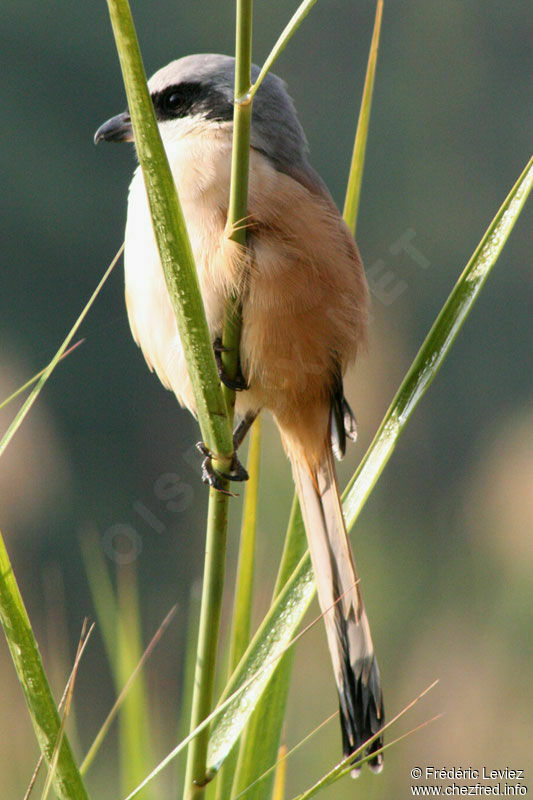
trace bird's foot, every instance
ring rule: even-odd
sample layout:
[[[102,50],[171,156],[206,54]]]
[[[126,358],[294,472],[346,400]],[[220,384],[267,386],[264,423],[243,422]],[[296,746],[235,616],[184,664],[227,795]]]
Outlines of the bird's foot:
[[[225,481],[246,481],[249,477],[248,473],[242,465],[234,452],[228,471],[224,472],[217,470],[213,465],[213,455],[203,442],[198,442],[196,447],[204,456],[202,463],[202,481],[211,487],[224,494],[231,496],[237,496],[236,494],[228,490],[225,485]]]
[[[221,381],[225,386],[234,391],[243,391],[249,388],[248,384],[243,374],[239,363],[237,367],[237,372],[234,379],[227,375],[221,357],[223,352],[230,352],[232,348],[225,348],[222,344],[221,338],[217,338],[213,343],[213,347],[218,374]]]

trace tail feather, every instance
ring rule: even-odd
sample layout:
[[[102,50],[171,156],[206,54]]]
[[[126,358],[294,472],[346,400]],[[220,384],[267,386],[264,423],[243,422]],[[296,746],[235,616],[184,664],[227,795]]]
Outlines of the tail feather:
[[[367,618],[361,595],[351,549],[344,522],[331,449],[327,448],[317,469],[312,471],[294,455],[291,461],[307,535],[317,586],[319,603],[324,614],[327,637],[338,691],[344,755],[348,756],[379,730],[384,725],[384,713],[380,677]],[[382,753],[368,761],[374,772],[382,769]],[[382,747],[382,738],[378,737],[365,753],[370,754]]]

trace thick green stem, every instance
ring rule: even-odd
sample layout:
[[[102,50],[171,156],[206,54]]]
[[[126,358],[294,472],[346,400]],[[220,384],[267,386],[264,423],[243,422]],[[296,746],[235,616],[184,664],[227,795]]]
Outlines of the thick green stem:
[[[261,442],[261,418],[259,417],[255,422],[250,433],[250,441],[247,468],[250,477],[246,487],[244,502],[240,543],[235,587],[229,663],[229,678],[237,666],[248,645],[250,636],[253,594],[253,585],[259,485],[259,473]],[[230,796],[238,755],[238,748],[236,745],[224,763],[217,777],[216,800],[227,800]]]
[[[251,84],[252,22],[252,0],[237,0],[234,124],[230,192],[227,228],[231,239],[244,248],[246,247],[247,233],[249,165],[252,104],[249,95]],[[222,340],[225,350],[221,356],[227,375],[234,378],[237,372],[239,361],[239,348],[241,328],[241,311],[238,298],[234,296],[227,302]],[[225,397],[230,415],[235,403],[235,393],[225,389]]]
[[[218,376],[194,261],[182,211],[154,115],[153,106],[147,89],[146,78],[128,0],[107,0],[122,71],[135,138],[136,149],[143,172],[158,247],[169,294],[176,316],[178,329],[194,394],[197,416],[205,443],[217,458],[216,465],[223,469],[229,465],[233,449],[230,423]]]
[[[191,719],[191,732],[210,714],[212,708],[218,640],[225,567],[228,506],[228,497],[212,488],[209,497],[208,519],[200,622]],[[206,773],[207,748],[210,728],[206,726],[192,741],[189,747],[186,773],[184,797],[188,800],[204,797],[204,785],[210,778]]]
[[[49,765],[52,759],[61,724],[60,717],[55,704],[43,666],[40,654],[1,534],[0,535],[0,616],[8,644],[19,680],[21,684],[41,751]],[[88,800],[88,795],[73,756],[67,737],[63,733],[53,780],[54,789],[61,800]]]

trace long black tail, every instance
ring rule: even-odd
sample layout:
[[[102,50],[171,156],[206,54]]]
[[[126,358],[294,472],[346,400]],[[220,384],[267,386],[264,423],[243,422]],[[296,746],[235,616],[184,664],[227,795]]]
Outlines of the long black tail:
[[[344,522],[332,454],[328,447],[315,475],[310,473],[308,466],[291,457],[292,466],[305,525],[317,586],[319,603],[324,614],[327,637],[338,691],[344,754],[348,756],[378,731],[384,725],[384,711],[379,671],[374,651],[370,630],[359,587],[353,557]],[[384,764],[381,752],[368,762],[374,771],[379,772]],[[371,754],[382,747],[382,738],[378,737],[369,747],[365,754]]]

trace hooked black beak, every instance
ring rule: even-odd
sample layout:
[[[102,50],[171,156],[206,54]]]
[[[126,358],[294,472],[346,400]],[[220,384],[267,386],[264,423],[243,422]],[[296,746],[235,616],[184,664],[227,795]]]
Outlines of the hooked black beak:
[[[127,111],[108,120],[102,125],[97,130],[94,137],[94,143],[97,144],[101,141],[114,142],[133,142],[133,131],[130,116]]]

